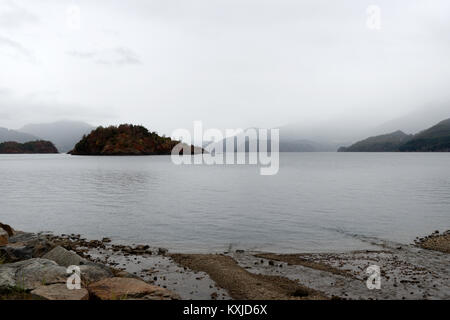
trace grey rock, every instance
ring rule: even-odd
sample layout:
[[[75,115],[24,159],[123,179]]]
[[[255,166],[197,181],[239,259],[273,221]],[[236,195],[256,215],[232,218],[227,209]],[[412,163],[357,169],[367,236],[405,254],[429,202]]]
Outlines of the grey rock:
[[[66,267],[58,266],[54,261],[38,258],[33,258],[28,260],[0,265],[0,290],[17,287],[27,290],[33,290],[42,285],[58,283],[65,283],[67,278]]]
[[[80,267],[81,277],[84,281],[91,282],[95,282],[107,278],[112,277],[113,275],[109,268],[105,265],[94,263],[88,260],[81,257],[74,252],[67,250],[63,247],[57,246],[49,252],[43,256],[43,258],[51,260],[62,266],[67,267],[74,265]]]
[[[33,257],[34,258],[40,257],[49,251],[54,247],[53,243],[49,241],[43,236],[38,235],[33,233],[29,233],[17,231],[13,236],[9,238],[9,243],[14,245],[15,248],[25,247],[27,249],[21,253],[25,254],[25,251],[31,250],[31,256],[24,257],[25,259]],[[14,257],[11,258],[14,259]]]
[[[108,267],[90,262],[88,264],[80,266],[81,276],[82,280],[88,283],[96,282],[102,280],[106,278],[110,278],[114,276],[113,274]]]
[[[37,235],[33,233],[22,232],[18,231],[16,234],[11,237],[10,238],[10,243],[19,243],[17,242],[25,243],[36,240],[38,239],[38,235]]]
[[[5,246],[1,247],[0,248],[0,257],[4,258],[6,262],[15,262],[32,258],[33,256],[33,249],[32,247],[28,247],[20,243],[11,243]]]
[[[43,254],[42,258],[47,259],[54,261],[59,265],[67,267],[73,265],[79,266],[84,265],[88,262],[87,260],[79,256],[79,255],[72,251],[67,250],[61,246],[57,246],[50,251],[44,255]]]
[[[2,265],[0,265],[0,290],[9,289],[7,288],[14,287],[16,284],[15,279],[15,275],[16,271],[15,268],[9,268],[7,263]]]

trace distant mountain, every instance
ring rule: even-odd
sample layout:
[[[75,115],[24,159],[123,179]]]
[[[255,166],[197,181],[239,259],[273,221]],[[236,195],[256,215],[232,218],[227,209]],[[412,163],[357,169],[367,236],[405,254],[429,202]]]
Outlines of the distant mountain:
[[[400,130],[408,134],[415,134],[424,129],[432,126],[442,120],[450,117],[450,100],[435,100],[424,106],[382,123],[375,117],[373,119],[365,113],[350,116],[341,115],[331,116],[327,119],[319,121],[304,119],[299,122],[294,122],[280,127],[280,140],[287,140],[299,139],[316,142],[326,146],[336,146],[335,152],[339,146],[347,146],[356,141],[360,141],[369,137],[373,137]]]
[[[301,139],[287,139],[282,136],[280,131],[280,152],[334,152],[338,149],[338,145],[332,143],[318,142],[309,140]]]
[[[45,154],[52,153],[58,153],[58,151],[51,141],[47,141],[39,140],[37,141],[33,141],[24,143],[10,142],[6,142],[0,143],[0,154],[32,154],[41,153]]]
[[[418,152],[436,152],[434,151],[443,152],[450,152],[450,119],[447,119],[428,129],[421,132],[417,134],[410,140],[399,148],[400,151],[409,152],[413,151]]]
[[[342,147],[337,151],[344,152],[394,152],[398,151],[403,152],[450,152],[450,119],[448,119],[438,123],[430,128],[413,135],[407,135],[401,131],[397,131],[390,134],[372,137],[356,143],[348,147]]]
[[[324,143],[303,139],[298,139],[284,136],[282,131],[280,129],[279,152],[326,152],[337,151],[338,145],[330,143]],[[236,152],[239,150],[245,150],[245,152],[249,152],[249,147],[251,143],[257,146],[257,151],[259,151],[259,137],[254,137],[250,138],[247,130],[254,129],[258,130],[258,128],[249,128],[242,133],[225,139],[218,143],[206,142],[204,144],[205,149],[210,152],[214,149],[218,149],[217,152]],[[269,152],[271,148],[270,133],[268,133],[267,142]],[[227,143],[235,147],[231,150],[225,147]],[[220,144],[224,144],[221,150]]]
[[[162,137],[154,132],[149,132],[146,127],[128,124],[122,124],[117,127],[111,126],[106,128],[100,127],[92,131],[89,135],[85,136],[78,142],[70,153],[73,155],[170,155],[173,148],[180,143],[167,137]],[[202,153],[203,149],[192,146],[187,146],[190,154],[195,153]]]
[[[57,121],[59,122],[35,124],[29,124],[22,127],[19,131],[33,135],[45,140],[48,140],[53,142],[60,152],[65,153],[73,149],[76,143],[86,134],[92,131],[94,127],[84,122],[72,121]]]
[[[358,142],[348,147],[343,147],[339,148],[338,152],[392,152],[399,151],[399,147],[405,143],[412,139],[413,135],[408,135],[401,131],[395,131],[395,132],[388,134],[371,137],[364,140]]]
[[[3,142],[7,142],[12,141],[22,143],[30,141],[39,140],[39,138],[33,135],[26,133],[20,132],[15,130],[11,130],[6,128],[1,128],[0,126],[0,143]]]

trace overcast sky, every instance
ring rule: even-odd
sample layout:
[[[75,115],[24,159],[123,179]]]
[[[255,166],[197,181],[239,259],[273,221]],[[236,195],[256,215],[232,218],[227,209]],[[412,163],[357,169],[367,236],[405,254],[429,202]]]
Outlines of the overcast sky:
[[[44,122],[62,119],[84,120],[96,126],[128,122],[141,124],[159,132],[169,134],[177,127],[191,128],[193,120],[202,120],[207,127],[232,128],[256,126],[271,127],[294,122],[318,122],[338,118],[356,119],[374,125],[436,102],[450,101],[450,0],[395,0],[379,1],[349,0],[310,0],[95,0],[0,0],[0,126],[16,128],[30,122]],[[368,14],[366,10],[369,5],[377,5],[381,10],[381,30],[367,27]]]

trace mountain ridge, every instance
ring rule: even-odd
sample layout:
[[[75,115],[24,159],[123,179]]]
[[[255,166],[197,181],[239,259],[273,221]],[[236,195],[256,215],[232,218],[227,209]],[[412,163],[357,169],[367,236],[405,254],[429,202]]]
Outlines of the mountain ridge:
[[[449,119],[443,120],[427,129],[423,130],[416,134],[406,134],[399,130],[388,134],[373,136],[357,142],[347,147],[339,147],[338,152],[450,152],[450,117]]]
[[[444,152],[450,152],[450,118],[440,122],[432,127],[420,132],[413,136],[415,137],[400,147],[399,151],[408,152],[431,152],[435,151]]]
[[[30,141],[39,140],[39,137],[26,133],[18,131],[19,130],[14,130],[6,128],[0,127],[0,143],[4,142],[15,141],[13,142],[24,143]]]

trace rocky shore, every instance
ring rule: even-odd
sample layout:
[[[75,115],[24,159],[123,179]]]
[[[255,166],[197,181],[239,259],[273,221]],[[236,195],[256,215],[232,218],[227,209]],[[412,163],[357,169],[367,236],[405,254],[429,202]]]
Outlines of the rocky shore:
[[[75,300],[114,300],[118,299],[161,300],[179,299],[178,295],[164,288],[149,284],[136,276],[104,264],[92,261],[59,245],[65,243],[57,238],[46,235],[16,231],[8,225],[0,224],[0,299]],[[69,266],[77,266],[80,272],[79,274]],[[77,275],[79,280],[79,288],[75,287]],[[69,289],[68,278],[70,283],[75,288]]]
[[[416,238],[415,243],[419,246],[426,249],[434,250],[446,253],[450,253],[450,230],[446,230],[448,231],[442,233],[442,234],[438,231],[436,231],[432,234],[428,236],[421,238]]]
[[[418,240],[416,245],[402,245],[377,239],[361,237],[360,240],[380,249],[342,253],[283,254],[237,250],[215,254],[180,254],[142,244],[129,246],[115,243],[108,238],[97,240],[88,240],[74,234],[69,235],[37,234],[15,231],[9,226],[0,224],[0,299],[40,299],[69,300],[148,299],[154,300],[169,299],[275,299],[279,300],[364,299],[450,299],[450,277],[448,248],[450,232],[438,233]],[[371,265],[379,265],[381,272],[381,290],[369,290],[366,285],[367,269]],[[78,265],[81,272],[81,290],[67,290],[67,266]]]

